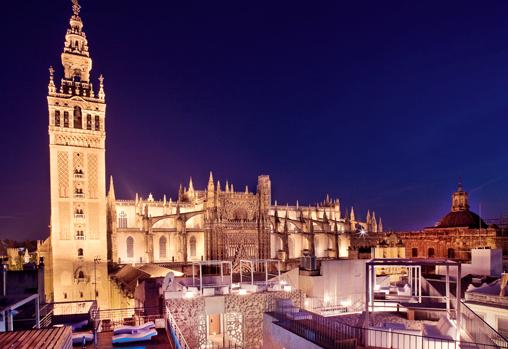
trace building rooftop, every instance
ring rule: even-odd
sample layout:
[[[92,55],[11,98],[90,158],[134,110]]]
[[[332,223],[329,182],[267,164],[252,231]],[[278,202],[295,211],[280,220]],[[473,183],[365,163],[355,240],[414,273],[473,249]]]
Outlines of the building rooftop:
[[[439,228],[467,227],[468,228],[487,228],[488,226],[477,214],[471,211],[467,210],[460,211],[450,212],[443,217],[440,221],[436,227]]]

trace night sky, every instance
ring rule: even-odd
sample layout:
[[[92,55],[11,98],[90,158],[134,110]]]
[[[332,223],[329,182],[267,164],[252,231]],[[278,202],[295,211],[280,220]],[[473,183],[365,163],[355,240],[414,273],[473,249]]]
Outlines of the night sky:
[[[472,209],[488,219],[508,213],[507,141],[508,85],[508,1],[343,1],[127,1],[81,0],[83,18],[94,66],[94,84],[99,73],[104,73],[107,98],[107,173],[114,175],[117,198],[134,198],[135,193],[176,196],[179,184],[193,177],[195,187],[204,188],[210,169],[223,184],[228,178],[239,191],[247,185],[254,190],[258,174],[270,174],[272,181],[272,197],[280,203],[315,203],[328,194],[341,199],[342,207],[354,205],[357,214],[364,218],[368,207],[382,216],[385,229],[417,229],[432,225],[450,209],[450,196],[460,176],[470,194]],[[2,125],[0,187],[0,238],[45,238],[49,232],[49,169],[47,96],[48,66],[55,66],[58,82],[62,72],[60,57],[71,12],[71,0],[34,1],[3,1],[0,25],[1,49],[0,97]]]

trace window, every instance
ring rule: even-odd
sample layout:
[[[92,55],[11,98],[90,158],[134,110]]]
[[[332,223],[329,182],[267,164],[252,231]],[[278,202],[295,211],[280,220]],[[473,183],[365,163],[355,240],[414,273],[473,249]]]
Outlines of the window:
[[[167,258],[167,241],[165,237],[163,235],[159,240],[159,255],[160,259]]]
[[[119,214],[118,223],[118,228],[127,228],[127,214],[123,211],[122,210]]]
[[[505,336],[508,335],[508,318],[500,317],[498,317],[498,331],[501,335]]]
[[[88,114],[86,120],[86,129],[88,130],[92,130],[92,119],[90,114]]]
[[[455,258],[455,250],[452,248],[448,248],[448,258],[452,259]]]
[[[60,112],[59,110],[55,110],[54,117],[54,122],[56,127],[59,127],[60,125]]]
[[[66,110],[64,113],[64,127],[69,127],[69,114]]]
[[[64,299],[67,299],[67,293],[64,293]]]
[[[84,193],[82,188],[76,188],[75,190],[75,194],[74,196],[79,198],[83,198],[84,197]]]
[[[79,271],[78,275],[78,279],[84,279],[85,278],[84,273],[83,271]]]
[[[74,108],[74,117],[73,121],[74,125],[74,128],[78,129],[82,129],[82,115],[81,108],[77,106],[75,107]]]
[[[83,292],[80,292],[80,298],[83,298]]]
[[[435,252],[434,248],[430,247],[429,249],[428,247],[428,257],[431,258],[435,256]]]
[[[83,250],[84,249],[80,248],[78,250],[78,257],[83,257]],[[80,273],[82,273],[81,271]]]
[[[98,115],[95,115],[95,131],[99,131],[100,129],[100,119]]]
[[[418,248],[412,248],[412,257],[418,257]]]
[[[129,258],[133,258],[134,256],[134,241],[133,237],[129,236],[126,241],[127,253],[127,257]]]
[[[78,230],[76,233],[76,240],[83,240],[85,239],[84,234],[85,233],[81,230]]]
[[[74,177],[77,178],[83,178],[84,173],[82,169],[80,168],[76,168],[74,171]]]
[[[196,238],[193,236],[192,236],[189,241],[190,249],[190,255],[191,257],[195,257],[196,255]]]

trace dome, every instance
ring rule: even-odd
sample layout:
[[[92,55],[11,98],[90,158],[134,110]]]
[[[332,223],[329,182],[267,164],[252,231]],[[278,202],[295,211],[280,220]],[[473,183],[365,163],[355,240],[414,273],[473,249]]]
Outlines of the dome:
[[[465,227],[472,228],[479,228],[481,223],[481,228],[488,228],[487,224],[475,213],[468,210],[464,210],[462,211],[453,211],[444,216],[440,221],[437,226],[439,228]]]

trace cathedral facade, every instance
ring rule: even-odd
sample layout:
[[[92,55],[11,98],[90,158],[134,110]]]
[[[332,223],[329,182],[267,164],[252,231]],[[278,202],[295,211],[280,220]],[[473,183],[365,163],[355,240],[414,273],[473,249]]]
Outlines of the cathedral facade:
[[[108,268],[131,264],[157,263],[167,265],[185,265],[195,261],[228,260],[237,266],[240,259],[262,259],[277,258],[283,261],[295,260],[304,255],[331,258],[348,256],[351,239],[369,232],[382,232],[382,221],[369,213],[364,221],[357,218],[353,208],[342,210],[338,199],[327,198],[322,202],[313,206],[289,205],[281,206],[272,203],[270,178],[266,175],[259,175],[256,191],[236,190],[232,184],[215,181],[211,172],[206,188],[196,190],[191,179],[186,188],[181,188],[175,200],[164,196],[157,201],[151,194],[146,198],[137,197],[127,200],[117,199],[112,178],[106,195],[105,145],[106,137],[106,98],[102,74],[98,79],[98,89],[94,89],[91,79],[92,62],[77,0],[73,0],[73,11],[66,34],[61,60],[63,75],[59,83],[55,81],[55,71],[51,66],[48,89],[49,135],[51,192],[51,235],[41,246],[38,253],[45,258],[46,269],[45,282],[48,301],[60,302],[96,299],[102,308],[109,308],[114,295]]]
[[[145,199],[138,196],[133,200],[116,200],[112,179],[108,196],[108,234],[111,240],[111,260],[119,264],[132,263],[184,263],[207,260],[229,260],[236,264],[242,259],[262,259],[277,258],[282,260],[295,259],[307,254],[319,257],[348,257],[349,237],[360,232],[382,232],[382,222],[369,213],[366,221],[357,221],[353,209],[349,213],[341,213],[339,201],[327,199],[323,202],[314,206],[279,206],[271,203],[271,181],[268,175],[258,176],[257,191],[251,193],[247,187],[242,191],[235,191],[233,184],[226,182],[223,188],[211,172],[206,189],[196,190],[191,178],[188,188],[182,188],[174,201],[165,196],[160,200],[155,200],[151,194]]]

